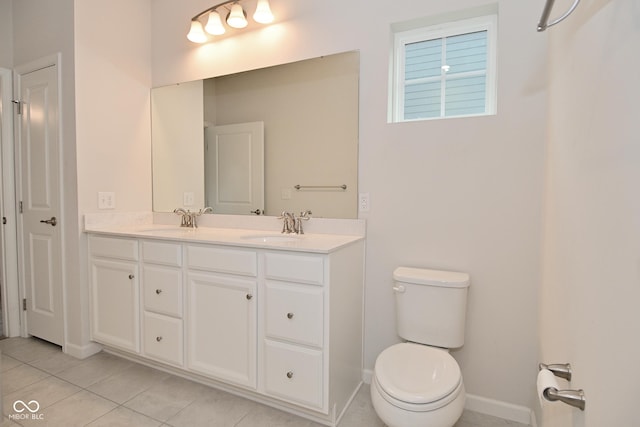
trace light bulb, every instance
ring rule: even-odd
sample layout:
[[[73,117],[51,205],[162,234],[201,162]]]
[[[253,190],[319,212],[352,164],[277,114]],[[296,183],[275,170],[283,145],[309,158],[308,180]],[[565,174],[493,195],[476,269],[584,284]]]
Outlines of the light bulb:
[[[204,31],[201,23],[197,20],[193,20],[191,23],[191,27],[187,37],[189,40],[195,43],[203,43],[207,41],[207,37]]]
[[[240,4],[234,3],[232,7],[230,12],[226,20],[229,26],[236,28],[245,28],[248,24],[246,18],[246,14]]]
[[[257,6],[253,18],[257,22],[263,24],[268,24],[274,21],[274,17],[270,9],[268,0],[258,0]]]
[[[222,23],[220,15],[217,11],[211,11],[209,14],[207,23],[205,27],[206,32],[213,35],[221,35],[225,33],[225,29]]]

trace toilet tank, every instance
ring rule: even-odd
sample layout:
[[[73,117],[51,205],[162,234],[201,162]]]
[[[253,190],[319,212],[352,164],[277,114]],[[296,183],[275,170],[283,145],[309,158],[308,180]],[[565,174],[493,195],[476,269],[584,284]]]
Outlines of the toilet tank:
[[[465,273],[405,267],[398,267],[393,273],[396,304],[397,331],[399,336],[408,341],[444,348],[454,348],[461,347],[464,342],[464,333],[467,299],[467,293],[470,281],[469,275]]]

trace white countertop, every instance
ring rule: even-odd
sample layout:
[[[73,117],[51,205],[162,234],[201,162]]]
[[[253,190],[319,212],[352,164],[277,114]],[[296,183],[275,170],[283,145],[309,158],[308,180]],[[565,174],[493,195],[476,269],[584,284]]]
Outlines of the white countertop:
[[[85,232],[93,234],[167,240],[183,242],[203,243],[243,247],[319,253],[329,253],[345,246],[364,239],[362,235],[332,234],[326,234],[312,233],[299,235],[293,234],[283,234],[277,231],[268,231],[252,229],[230,228],[200,227],[194,229],[181,227],[174,225],[148,224],[122,225],[85,225]]]

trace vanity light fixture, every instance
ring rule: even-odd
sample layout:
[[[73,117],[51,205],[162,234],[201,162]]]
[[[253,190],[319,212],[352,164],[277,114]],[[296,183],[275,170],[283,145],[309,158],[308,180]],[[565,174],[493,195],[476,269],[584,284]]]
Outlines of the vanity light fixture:
[[[248,24],[246,13],[240,4],[240,0],[227,0],[203,11],[192,18],[190,30],[187,36],[189,40],[195,43],[205,43],[208,39],[207,33],[213,35],[220,35],[224,34],[226,30],[222,20],[220,9],[226,9],[227,11],[225,20],[228,26],[234,28],[245,28]],[[263,24],[268,24],[273,22],[274,18],[270,8],[268,0],[258,0],[255,12],[253,16],[254,21]],[[207,23],[204,28],[200,19],[206,15],[207,17]]]

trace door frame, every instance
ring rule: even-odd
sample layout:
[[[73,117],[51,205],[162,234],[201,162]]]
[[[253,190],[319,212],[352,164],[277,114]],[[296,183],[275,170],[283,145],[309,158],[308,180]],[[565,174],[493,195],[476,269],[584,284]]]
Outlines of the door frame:
[[[0,179],[1,183],[0,190],[0,206],[1,216],[6,217],[7,223],[2,226],[2,238],[0,242],[2,255],[0,262],[2,262],[2,277],[0,277],[2,289],[2,312],[4,329],[8,337],[21,335],[21,329],[19,297],[20,293],[18,267],[16,199],[15,199],[14,136],[13,127],[14,123],[13,88],[12,70],[0,68],[0,91],[2,107],[1,112],[1,119],[0,152],[2,172]]]
[[[58,167],[59,192],[58,196],[60,209],[58,225],[60,226],[61,248],[65,248],[65,232],[64,187],[63,183],[64,169],[64,161],[63,118],[62,102],[63,96],[61,80],[61,53],[46,56],[14,68],[14,94],[19,97],[21,90],[21,79],[22,75],[52,66],[56,67],[56,77],[58,89],[58,138],[59,150]],[[21,331],[21,336],[28,337],[27,312],[22,309],[22,301],[26,294],[25,283],[24,246],[22,238],[17,238],[19,280],[20,284],[19,289],[20,293],[18,303],[20,307]],[[19,201],[22,197],[22,184],[21,179],[22,173],[20,117],[17,113],[14,117],[15,157],[15,177],[16,211]],[[63,351],[65,351],[67,334],[66,291],[67,274],[66,269],[66,257],[63,249],[60,260],[63,326]],[[17,232],[18,236],[23,236],[23,225],[22,216],[17,214]]]

